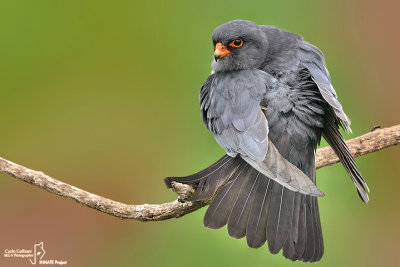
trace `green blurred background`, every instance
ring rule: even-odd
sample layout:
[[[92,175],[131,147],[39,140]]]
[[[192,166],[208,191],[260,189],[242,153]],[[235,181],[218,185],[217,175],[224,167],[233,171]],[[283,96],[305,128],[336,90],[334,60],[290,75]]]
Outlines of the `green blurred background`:
[[[366,133],[375,125],[390,126],[399,123],[399,85],[397,81],[400,58],[399,1],[239,1],[60,1],[4,1],[0,3],[0,109],[1,115],[0,156],[36,170],[40,170],[60,180],[105,197],[131,204],[160,203],[174,200],[177,196],[165,188],[162,180],[165,176],[190,174],[211,164],[224,153],[204,127],[199,116],[198,90],[211,71],[212,48],[211,33],[216,26],[233,19],[248,19],[260,24],[272,24],[300,34],[324,51],[335,88],[346,112],[352,120],[353,137]],[[150,223],[120,220],[82,206],[1,174],[0,179],[0,248],[3,254],[5,248],[32,248],[34,243],[44,241],[47,259],[68,260],[68,266],[296,266],[303,264],[289,261],[278,255],[271,255],[265,246],[257,250],[248,248],[245,240],[234,240],[228,236],[226,229],[215,231],[202,226],[203,209],[179,219]],[[349,177],[340,164],[317,171],[318,185],[327,195],[319,201],[326,253],[317,266],[396,266],[400,238],[398,189],[400,185],[399,149],[395,147],[356,159],[372,191],[370,204],[365,205],[361,202]],[[29,260],[1,258],[0,266],[30,266]]]

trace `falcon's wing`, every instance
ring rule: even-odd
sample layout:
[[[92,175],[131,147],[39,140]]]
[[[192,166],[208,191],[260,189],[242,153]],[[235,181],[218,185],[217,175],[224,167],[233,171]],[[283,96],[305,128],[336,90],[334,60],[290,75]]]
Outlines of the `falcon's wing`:
[[[271,87],[281,86],[274,78],[262,71],[255,71],[244,73],[237,77],[220,78],[217,73],[210,76],[201,89],[200,97],[203,120],[206,125],[213,133],[216,140],[225,151],[231,156],[239,155],[254,168],[266,176],[293,191],[316,196],[323,196],[323,194],[310,179],[309,177],[283,157],[268,138],[268,122],[263,112],[260,104],[262,97],[266,92],[267,88],[275,89]]]
[[[329,73],[325,65],[325,60],[323,55],[321,51],[316,47],[306,41],[302,40],[299,48],[299,52],[300,64],[304,65],[309,71],[311,75],[313,80],[318,87],[321,94],[324,99],[333,109],[335,114],[340,120],[340,124],[344,130],[351,132],[350,125],[350,120],[344,112],[341,105],[338,100],[336,93],[331,83]]]
[[[318,48],[304,41],[303,40],[299,48],[299,52],[300,64],[304,66],[310,72],[312,80],[315,82],[322,96],[329,106],[326,114],[324,118],[325,122],[322,134],[325,139],[333,149],[337,155],[356,186],[358,192],[362,200],[366,203],[369,201],[368,193],[369,191],[368,187],[356,165],[355,161],[350,152],[339,130],[339,124],[345,130],[350,131],[350,121],[344,112],[341,105],[338,100],[336,93],[330,82],[330,77],[328,71],[325,66],[325,61],[323,55]]]

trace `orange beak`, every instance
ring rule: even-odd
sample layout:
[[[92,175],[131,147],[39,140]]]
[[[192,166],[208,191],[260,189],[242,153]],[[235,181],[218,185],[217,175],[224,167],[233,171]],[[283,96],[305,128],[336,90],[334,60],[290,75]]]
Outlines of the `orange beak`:
[[[219,59],[224,57],[229,54],[231,54],[233,53],[229,51],[226,46],[225,46],[220,42],[215,45],[214,56],[215,60],[217,61]]]

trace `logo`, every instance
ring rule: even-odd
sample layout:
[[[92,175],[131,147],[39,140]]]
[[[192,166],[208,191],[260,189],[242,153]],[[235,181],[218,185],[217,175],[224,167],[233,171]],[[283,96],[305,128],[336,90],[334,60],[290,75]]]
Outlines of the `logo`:
[[[46,253],[46,252],[44,248],[44,242],[41,242],[37,244],[34,244],[33,249],[5,249],[4,252],[3,257],[6,258],[12,258],[29,259],[29,260],[32,265],[67,265],[67,260],[59,260],[43,258]]]
[[[45,253],[45,251],[43,247],[43,242],[42,242],[38,244],[35,244],[34,247],[34,258],[33,262],[32,259],[29,259],[31,263],[35,265],[37,261],[37,257],[41,257],[39,259],[41,260],[43,257]]]

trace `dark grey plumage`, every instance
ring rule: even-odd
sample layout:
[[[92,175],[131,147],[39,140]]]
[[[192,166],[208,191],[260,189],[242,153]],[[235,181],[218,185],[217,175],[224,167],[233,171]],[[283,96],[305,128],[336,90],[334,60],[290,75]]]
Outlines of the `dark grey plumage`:
[[[368,188],[359,171],[339,131],[340,126],[349,131],[350,121],[344,112],[331,83],[322,53],[314,46],[304,41],[301,36],[270,26],[260,26],[248,21],[232,21],[217,27],[212,36],[215,45],[227,47],[229,51],[215,59],[212,64],[214,73],[204,83],[200,92],[201,112],[204,124],[213,134],[218,143],[226,150],[227,154],[212,166],[196,174],[185,177],[166,178],[166,185],[171,188],[173,181],[194,185],[196,192],[190,200],[202,200],[214,197],[205,215],[204,223],[208,228],[217,229],[227,225],[229,235],[236,238],[246,237],[248,245],[255,248],[261,247],[267,240],[270,253],[278,253],[281,249],[286,258],[308,262],[320,261],[324,251],[317,197],[323,195],[316,186],[315,165],[314,153],[322,135],[332,147],[350,175],[363,201],[368,202]],[[239,47],[231,44],[238,37],[242,41]]]

